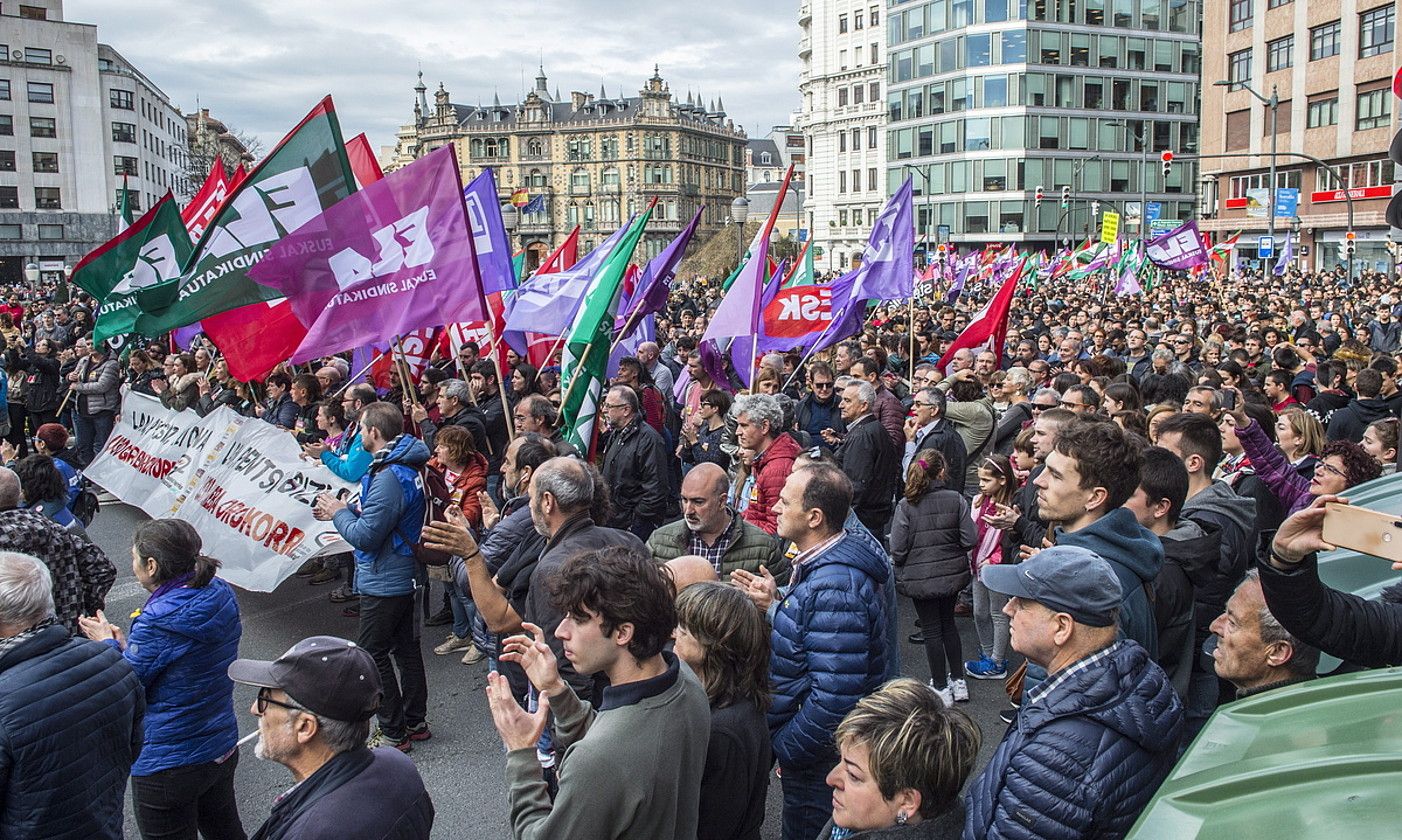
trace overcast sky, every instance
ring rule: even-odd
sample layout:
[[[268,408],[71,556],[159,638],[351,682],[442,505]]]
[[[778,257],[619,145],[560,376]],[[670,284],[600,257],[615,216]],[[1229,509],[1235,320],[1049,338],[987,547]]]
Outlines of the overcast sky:
[[[412,116],[414,77],[421,64],[430,101],[441,80],[458,104],[491,103],[494,92],[510,103],[532,84],[542,53],[550,90],[598,92],[602,82],[610,96],[635,96],[656,62],[675,95],[697,90],[708,101],[721,96],[729,116],[755,137],[786,121],[797,102],[797,2],[710,0],[706,2],[624,2],[620,0],[423,0],[391,4],[361,0],[244,0],[216,3],[205,0],[67,0],[65,18],[99,26],[98,39],[117,48],[188,114],[199,104],[231,126],[258,136],[268,149],[326,93],[333,94],[345,136],[366,131],[374,148],[393,143],[396,130]]]

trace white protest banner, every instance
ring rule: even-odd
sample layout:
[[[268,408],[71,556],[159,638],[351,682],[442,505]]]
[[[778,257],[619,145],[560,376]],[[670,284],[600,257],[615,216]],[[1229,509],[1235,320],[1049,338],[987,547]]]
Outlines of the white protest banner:
[[[260,420],[244,418],[223,406],[202,419],[193,411],[173,412],[146,396],[129,394],[123,401],[122,420],[85,475],[123,501],[139,507],[152,516],[184,519],[200,531],[204,553],[221,560],[220,577],[237,586],[254,591],[271,591],[313,555],[350,550],[329,522],[316,521],[311,507],[319,492],[355,494],[355,486],[341,480],[320,464],[303,460],[293,436]]]
[[[195,411],[175,412],[164,407],[156,398],[132,392],[124,397],[119,421],[102,451],[84,471],[84,476],[124,501],[157,518],[167,514],[178,491],[194,472],[193,457],[201,452],[219,427],[208,418],[200,418]]]

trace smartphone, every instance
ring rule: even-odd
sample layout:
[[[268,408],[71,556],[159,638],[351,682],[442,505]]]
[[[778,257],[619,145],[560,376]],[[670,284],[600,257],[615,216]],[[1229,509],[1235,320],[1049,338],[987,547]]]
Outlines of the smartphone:
[[[1402,562],[1402,517],[1365,508],[1335,503],[1327,503],[1322,535],[1325,542],[1343,548],[1347,548],[1394,562]]]
[[[1222,399],[1224,409],[1231,411],[1236,409],[1236,395],[1235,391],[1227,390],[1223,390],[1219,392]]]

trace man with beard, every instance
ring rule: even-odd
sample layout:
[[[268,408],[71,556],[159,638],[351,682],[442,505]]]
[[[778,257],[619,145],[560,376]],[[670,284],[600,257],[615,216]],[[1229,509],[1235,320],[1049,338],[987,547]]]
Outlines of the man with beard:
[[[262,840],[334,836],[343,840],[413,840],[430,837],[434,816],[432,801],[411,759],[390,747],[366,748],[369,725],[383,694],[376,664],[370,654],[350,641],[318,635],[297,643],[274,662],[238,659],[229,666],[228,675],[233,681],[259,688],[250,711],[257,719],[259,737],[254,753],[259,759],[278,762],[290,770],[296,784],[275,800],[270,817],[255,835]]]
[[[763,570],[773,577],[782,579],[787,571],[787,560],[776,552],[776,543],[772,536],[743,518],[726,504],[729,493],[729,477],[720,466],[710,462],[699,464],[687,473],[681,484],[681,503],[683,518],[656,529],[646,543],[653,558],[661,564],[688,554],[709,560],[716,573],[728,577],[730,572],[739,569],[758,575]]]

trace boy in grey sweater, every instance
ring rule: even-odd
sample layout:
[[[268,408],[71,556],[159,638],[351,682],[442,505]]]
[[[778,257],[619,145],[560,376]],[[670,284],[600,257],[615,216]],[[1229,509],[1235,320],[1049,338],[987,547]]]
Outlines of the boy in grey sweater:
[[[627,547],[580,553],[565,562],[552,586],[552,600],[565,617],[554,633],[564,644],[565,656],[579,674],[603,674],[610,683],[597,710],[582,700],[559,676],[557,661],[538,626],[524,622],[527,633],[504,641],[502,659],[519,663],[540,695],[539,709],[532,714],[519,707],[502,675],[492,672],[486,689],[493,719],[508,751],[507,774],[514,839],[568,838],[662,840],[694,840],[697,832],[699,797],[710,729],[710,712],[705,692],[691,671],[663,648],[676,624],[675,595],[668,573],[646,555]],[[555,719],[554,743],[559,755],[559,790],[552,805],[534,750],[552,711]]]

